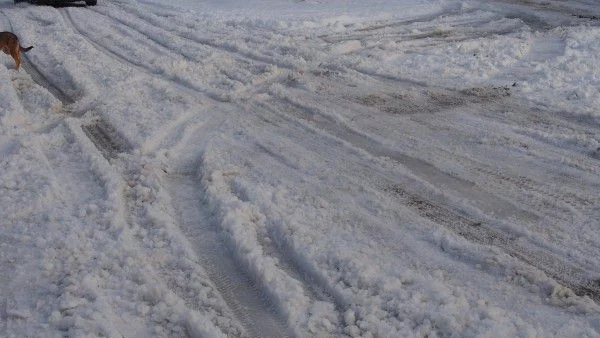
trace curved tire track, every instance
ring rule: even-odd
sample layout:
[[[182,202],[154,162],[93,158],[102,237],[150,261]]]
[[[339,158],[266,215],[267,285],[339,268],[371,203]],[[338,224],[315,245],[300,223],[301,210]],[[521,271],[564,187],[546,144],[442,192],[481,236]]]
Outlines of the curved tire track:
[[[283,244],[276,247],[267,245],[267,243],[261,243],[266,250],[272,250],[273,254],[279,257],[280,267],[291,277],[301,282],[311,298],[315,300],[330,302],[336,306],[341,321],[342,323],[341,314],[344,312],[348,305],[323,279],[319,274],[304,267],[299,263],[295,253]],[[216,268],[211,269],[215,271],[208,271],[212,279],[238,317],[244,322],[244,326],[248,327],[250,332],[269,332],[269,330],[259,330],[253,329],[254,324],[245,317],[249,317],[240,310],[239,302],[227,292],[225,285],[233,283],[241,278],[234,276],[234,282],[227,280],[227,274],[215,270]],[[182,208],[181,213],[185,216],[186,213],[191,213],[192,207],[185,207],[186,200],[177,198],[177,195],[186,190],[183,186],[179,189],[168,189],[173,197],[178,201],[175,205]],[[124,25],[142,34],[147,34],[118,19],[103,13],[97,14],[108,16],[120,24]],[[188,233],[192,231],[190,223],[180,219],[182,231]],[[169,47],[154,39],[149,38],[164,48]],[[171,188],[176,179],[170,178],[170,184]],[[192,179],[192,177],[183,177],[178,178],[179,180]],[[200,251],[204,252],[202,248],[203,245],[197,245]],[[74,25],[71,17],[66,18]],[[206,259],[201,259],[205,267]],[[222,260],[219,256],[214,256]],[[201,216],[195,216],[196,219]],[[204,257],[204,255],[200,254],[198,255]],[[247,304],[244,308],[248,308]],[[118,54],[117,57],[121,58]]]
[[[570,288],[579,296],[588,296],[600,305],[600,284],[586,269],[565,261],[549,251],[521,238],[503,231],[492,223],[493,219],[478,219],[470,216],[446,203],[431,201],[382,175],[380,179],[383,183],[380,188],[414,211],[419,215],[445,227],[474,243],[499,247],[508,254],[544,272],[559,283]],[[308,129],[319,129],[336,138],[346,141],[352,146],[364,150],[374,156],[387,156],[404,165],[418,176],[434,185],[450,181],[446,185],[451,191],[460,190],[470,194],[475,193],[492,204],[491,210],[495,210],[499,205],[505,213],[519,215],[524,222],[537,221],[537,216],[521,210],[467,181],[440,171],[432,165],[394,150],[387,149],[364,136],[339,124],[311,109],[293,102],[280,102],[277,110],[266,104],[265,109],[279,115]],[[310,121],[310,125],[300,121]]]
[[[184,41],[191,46],[197,45],[203,47],[212,52],[216,51],[220,54],[228,56],[235,61],[235,66],[220,69],[219,73],[232,83],[241,83],[241,88],[233,88],[225,93],[216,93],[220,100],[228,100],[229,96],[250,96],[265,85],[281,78],[281,72],[274,67],[289,69],[289,65],[282,65],[272,58],[261,58],[242,52],[238,52],[222,46],[214,42],[209,44],[208,40],[185,36],[178,32],[160,25],[136,12],[124,10],[144,24],[136,23],[117,16],[113,13],[104,12],[97,8],[93,12],[143,36],[158,47],[170,53],[174,49],[182,49],[181,45],[172,45],[169,40],[176,39]],[[206,61],[194,55],[194,51],[190,49],[189,52],[182,50],[176,55],[191,63],[202,64]],[[150,32],[146,26],[157,27],[161,32]],[[156,38],[157,34],[164,35],[164,39]],[[124,7],[120,6],[119,10],[123,11]]]
[[[279,317],[270,301],[260,290],[239,264],[233,257],[219,236],[218,227],[211,218],[210,211],[204,207],[202,191],[196,187],[199,183],[190,176],[176,176],[170,175],[165,178],[167,189],[172,198],[173,206],[181,217],[178,221],[180,230],[184,233],[197,251],[199,265],[203,267],[219,293],[245,329],[250,337],[266,337],[281,338],[294,336],[283,320]],[[130,148],[119,136],[111,125],[102,120],[97,120],[93,124],[82,126],[84,130],[107,159],[116,157],[118,153],[126,151]],[[66,21],[71,27],[96,48],[122,64],[131,66],[147,74],[154,75],[158,73],[140,62],[136,62],[125,56],[93,41],[80,30],[68,11],[61,11]],[[197,89],[186,87],[186,92]]]
[[[169,78],[159,71],[143,63],[101,44],[93,39],[82,29],[79,26],[71,16],[69,7],[61,10],[60,11],[66,24],[77,34],[99,51],[119,63],[127,67],[131,67],[154,78],[158,76],[163,80],[169,82],[178,89],[196,97],[199,93],[205,95],[217,101],[226,101],[229,99],[221,93],[219,93],[207,88],[199,87],[181,80],[177,80]]]
[[[309,106],[304,103],[295,102],[286,97],[283,102],[283,111],[301,120],[309,121],[316,127],[332,136],[345,141],[357,148],[362,149],[376,157],[387,157],[396,161],[410,170],[425,181],[437,186],[441,186],[459,196],[473,201],[476,207],[489,214],[510,214],[525,222],[538,221],[538,216],[520,208],[482,189],[473,183],[440,170],[433,165],[418,158],[407,155],[400,151],[389,148],[377,142],[369,137],[339,123],[320,111],[318,107]]]
[[[270,64],[282,68],[289,69],[293,68],[288,64],[282,63],[273,58],[266,56],[254,54],[250,52],[246,52],[238,50],[234,47],[219,43],[209,39],[204,39],[196,37],[184,35],[182,32],[164,26],[157,20],[143,16],[140,12],[129,9],[124,3],[120,3],[116,7],[123,11],[133,15],[150,25],[159,27],[173,35],[192,43],[203,45],[230,55],[237,59],[243,59],[255,63],[257,62]],[[113,19],[117,20],[119,19],[113,18]]]
[[[171,52],[181,48],[181,46],[175,45],[171,45],[167,42],[155,37],[155,34],[168,34],[169,36],[166,40],[170,38],[175,38],[183,40],[187,42],[194,42],[189,39],[172,33],[163,29],[158,33],[153,34],[133,22],[129,22],[110,13],[105,13],[97,9],[92,10],[98,15],[102,16],[131,31],[142,36],[153,44],[158,48],[163,50],[165,55],[170,53],[173,58],[182,58],[187,62],[201,64],[205,61],[201,58],[191,56],[193,52],[187,53],[183,50],[175,54]],[[254,60],[231,52],[227,52],[220,50],[220,52],[231,55],[236,62],[235,67],[226,67],[229,69],[221,69],[220,72],[228,80],[234,83],[242,83],[242,88],[232,90],[235,94],[239,95],[245,92],[253,91],[257,84],[264,83],[279,77],[279,73],[275,72],[267,76],[261,76],[264,74],[253,74],[255,79],[242,79],[236,76],[236,71],[250,71],[258,66],[272,65],[272,63]],[[208,46],[208,51],[216,48]],[[135,16],[141,20],[145,19]],[[199,44],[203,47],[207,45]]]

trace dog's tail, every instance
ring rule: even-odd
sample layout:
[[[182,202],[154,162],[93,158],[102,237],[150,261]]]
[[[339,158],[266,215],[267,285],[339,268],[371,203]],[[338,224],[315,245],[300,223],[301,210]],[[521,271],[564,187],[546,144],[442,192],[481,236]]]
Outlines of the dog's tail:
[[[27,48],[20,46],[20,51],[25,52],[27,52],[33,48],[33,46],[27,47]]]

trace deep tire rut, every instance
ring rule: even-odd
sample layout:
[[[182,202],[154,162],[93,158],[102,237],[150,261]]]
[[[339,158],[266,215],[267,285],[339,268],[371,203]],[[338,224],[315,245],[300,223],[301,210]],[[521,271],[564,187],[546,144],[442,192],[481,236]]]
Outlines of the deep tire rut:
[[[233,253],[229,250],[221,237],[213,216],[206,205],[204,194],[199,182],[191,176],[183,175],[179,176],[171,175],[164,179],[172,198],[173,206],[179,216],[179,227],[186,237],[193,245],[197,253],[199,262],[231,310],[246,330],[250,337],[276,338],[293,337],[292,333],[286,326],[285,322],[277,313],[273,304],[233,257]]]
[[[77,100],[70,96],[65,93],[62,89],[55,85],[45,77],[33,63],[24,55],[22,65],[23,69],[27,72],[35,83],[45,88],[55,97],[65,105],[69,105],[75,102]]]
[[[126,140],[118,134],[114,127],[100,117],[96,117],[91,124],[82,125],[82,129],[97,148],[106,159],[116,158],[119,153],[129,152],[131,148]],[[56,98],[63,104],[62,114],[80,118],[84,114],[81,112],[77,113],[67,112],[65,106],[72,104],[77,100],[68,95],[61,89],[48,80],[28,58],[24,56],[23,61],[23,68],[31,77],[34,82],[45,88]]]
[[[120,136],[113,126],[106,122],[104,119],[96,118],[94,122],[90,124],[82,125],[82,128],[85,133],[106,159],[117,158],[118,154],[130,152],[131,146],[126,142],[124,138]]]
[[[90,124],[83,125],[82,128],[88,137],[103,155],[106,159],[116,158],[119,153],[130,151],[130,147],[127,141],[118,134],[113,126],[100,117],[96,117],[95,122]],[[69,111],[64,107],[76,102],[77,99],[67,94],[59,87],[54,84],[45,76],[39,70],[24,53],[22,67],[30,76],[34,82],[47,90],[57,99],[63,104],[60,114],[76,117],[81,117],[85,112],[74,113]],[[7,19],[12,31],[12,24],[8,18]],[[7,15],[2,12],[5,17]]]

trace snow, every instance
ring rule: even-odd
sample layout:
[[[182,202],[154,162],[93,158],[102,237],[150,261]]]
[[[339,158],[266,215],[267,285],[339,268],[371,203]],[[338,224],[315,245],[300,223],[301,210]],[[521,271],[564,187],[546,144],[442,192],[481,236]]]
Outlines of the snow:
[[[0,26],[18,34],[24,46],[34,45],[18,73],[10,56],[0,58],[0,337],[600,337],[600,197],[600,58],[598,1],[310,0],[195,1],[101,0],[96,7],[51,7],[0,1]]]

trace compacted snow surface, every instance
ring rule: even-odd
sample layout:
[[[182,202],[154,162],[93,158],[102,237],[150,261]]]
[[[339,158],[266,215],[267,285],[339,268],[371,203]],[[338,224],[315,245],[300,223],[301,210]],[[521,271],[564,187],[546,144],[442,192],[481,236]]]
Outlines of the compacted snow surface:
[[[0,0],[0,30],[17,32],[24,46],[34,45],[18,73],[11,58],[1,54],[0,68],[0,337],[600,337],[600,1],[295,0],[99,0],[97,7],[46,7]]]

